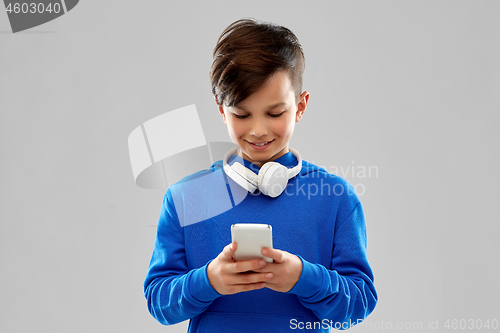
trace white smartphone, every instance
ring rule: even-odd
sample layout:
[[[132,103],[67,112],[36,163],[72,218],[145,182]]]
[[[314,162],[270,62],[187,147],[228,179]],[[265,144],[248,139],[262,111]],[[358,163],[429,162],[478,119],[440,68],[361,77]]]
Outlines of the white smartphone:
[[[272,229],[271,225],[267,224],[243,223],[238,223],[231,226],[231,230],[232,242],[237,242],[237,249],[234,255],[234,260],[248,260],[261,258],[268,262],[273,262],[273,259],[264,256],[260,253],[263,247],[267,247],[272,248]]]

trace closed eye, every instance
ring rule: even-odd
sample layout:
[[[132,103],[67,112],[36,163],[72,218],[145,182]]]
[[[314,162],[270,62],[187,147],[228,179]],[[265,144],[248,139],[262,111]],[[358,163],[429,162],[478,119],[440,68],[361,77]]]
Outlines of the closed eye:
[[[271,117],[276,118],[280,117],[284,112],[285,111],[282,112],[278,114],[270,114]]]
[[[238,119],[244,119],[248,117],[248,115],[240,115],[234,114],[234,116]]]
[[[245,119],[249,117],[249,115],[239,115],[234,113],[234,116],[238,119]],[[270,117],[274,118],[278,118],[278,117],[282,116],[282,114],[286,111],[284,111],[278,114],[269,114]]]

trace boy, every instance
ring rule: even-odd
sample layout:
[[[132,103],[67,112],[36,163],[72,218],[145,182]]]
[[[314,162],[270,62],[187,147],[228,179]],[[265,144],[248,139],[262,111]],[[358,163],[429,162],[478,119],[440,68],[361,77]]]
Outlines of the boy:
[[[232,23],[221,35],[215,48],[211,75],[212,89],[218,109],[233,141],[239,149],[226,160],[215,162],[210,168],[187,177],[170,187],[164,197],[153,255],[144,285],[149,311],[162,324],[174,324],[190,318],[189,332],[293,332],[305,330],[312,332],[329,332],[331,328],[346,329],[362,320],[372,312],[378,300],[373,281],[373,274],[366,257],[366,232],[362,206],[351,185],[340,177],[331,175],[323,169],[300,159],[300,155],[288,146],[295,125],[305,112],[309,97],[307,90],[301,93],[304,56],[298,40],[290,30],[273,24],[244,19]],[[274,249],[264,248],[261,254],[274,260],[272,264],[260,259],[235,262],[233,257],[238,245],[231,242],[230,225],[242,222],[272,224]],[[289,179],[279,194],[264,188],[264,178],[259,172],[268,170],[271,161],[300,171]],[[220,187],[227,191],[233,206],[221,213],[216,210],[223,196]],[[239,170],[241,180],[227,172],[237,161],[250,170]],[[193,188],[189,182],[201,179],[204,185]],[[188,216],[199,216],[187,224]]]

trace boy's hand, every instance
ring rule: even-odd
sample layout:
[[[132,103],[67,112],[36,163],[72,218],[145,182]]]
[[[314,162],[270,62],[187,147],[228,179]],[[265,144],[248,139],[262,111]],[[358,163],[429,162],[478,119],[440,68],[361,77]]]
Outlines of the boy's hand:
[[[273,259],[274,263],[267,263],[265,267],[255,270],[264,273],[273,273],[273,278],[266,281],[266,287],[279,292],[287,292],[292,289],[299,279],[302,271],[302,262],[300,258],[288,252],[276,249],[271,249],[267,247],[262,249],[262,255]]]
[[[260,289],[266,287],[266,281],[270,281],[273,275],[266,272],[255,272],[256,270],[264,268],[266,264],[265,260],[259,259],[235,262],[233,258],[237,246],[236,243],[231,243],[225,247],[221,253],[208,265],[207,270],[208,279],[212,287],[220,294],[224,295],[233,294],[245,291]]]

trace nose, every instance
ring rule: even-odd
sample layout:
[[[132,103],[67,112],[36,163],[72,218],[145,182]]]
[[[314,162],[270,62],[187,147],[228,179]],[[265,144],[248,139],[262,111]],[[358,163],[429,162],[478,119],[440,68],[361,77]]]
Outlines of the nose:
[[[256,137],[261,137],[267,135],[267,128],[265,120],[254,119],[251,124],[250,133],[250,135],[252,135]]]

